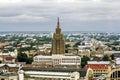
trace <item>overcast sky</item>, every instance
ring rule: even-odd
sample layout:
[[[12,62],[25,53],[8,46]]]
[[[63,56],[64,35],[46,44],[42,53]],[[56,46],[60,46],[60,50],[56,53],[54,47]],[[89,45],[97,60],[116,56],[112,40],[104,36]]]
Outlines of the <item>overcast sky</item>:
[[[56,26],[57,18],[58,17],[60,17],[60,24],[63,32],[64,31],[96,31],[115,32],[120,32],[120,0],[0,0],[0,31],[54,31]]]

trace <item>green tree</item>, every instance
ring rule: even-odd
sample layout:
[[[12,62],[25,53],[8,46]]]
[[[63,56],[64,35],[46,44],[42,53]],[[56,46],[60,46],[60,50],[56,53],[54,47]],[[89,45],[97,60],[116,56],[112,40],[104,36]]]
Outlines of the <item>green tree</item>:
[[[66,48],[70,47],[70,44],[66,44],[65,47]]]
[[[65,53],[68,53],[68,50],[66,48]]]
[[[105,61],[109,61],[109,57],[106,55],[105,54],[102,60]]]
[[[114,55],[113,54],[110,56],[113,61],[114,59]]]
[[[26,64],[31,64],[33,62],[33,58],[30,58],[24,53],[19,52],[17,58],[19,62],[26,62]]]
[[[2,63],[1,59],[0,62],[1,63]]]
[[[22,52],[18,53],[18,54],[17,58],[19,62],[26,62],[27,58],[27,55],[24,53],[20,53]]]
[[[76,42],[73,46],[74,47],[78,47],[79,44],[80,46],[80,42]]]
[[[33,62],[33,58],[27,58],[26,63],[27,64],[31,64]]]
[[[85,45],[85,43],[80,44],[83,45]]]
[[[83,56],[83,58],[81,58],[81,67],[84,68],[84,67],[87,63],[87,61],[90,61],[90,58],[86,56]]]
[[[116,41],[111,44],[113,45],[119,45],[119,43],[120,42]]]

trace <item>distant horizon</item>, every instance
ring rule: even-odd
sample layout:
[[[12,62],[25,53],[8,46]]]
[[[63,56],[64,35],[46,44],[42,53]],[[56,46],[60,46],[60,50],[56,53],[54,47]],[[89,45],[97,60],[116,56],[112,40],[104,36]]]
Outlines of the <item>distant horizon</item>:
[[[66,32],[75,32],[88,33],[93,33],[91,32],[95,33],[93,32],[98,33],[120,33],[118,32],[111,32],[99,31],[62,31],[63,33]],[[7,32],[38,32],[36,33],[41,32],[56,32],[54,31],[0,31],[0,32],[4,32],[2,33]]]

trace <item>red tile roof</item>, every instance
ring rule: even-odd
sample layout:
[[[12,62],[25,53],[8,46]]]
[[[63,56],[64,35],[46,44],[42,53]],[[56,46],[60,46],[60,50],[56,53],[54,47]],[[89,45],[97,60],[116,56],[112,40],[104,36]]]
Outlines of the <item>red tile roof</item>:
[[[86,68],[97,69],[108,69],[108,65],[87,65]]]

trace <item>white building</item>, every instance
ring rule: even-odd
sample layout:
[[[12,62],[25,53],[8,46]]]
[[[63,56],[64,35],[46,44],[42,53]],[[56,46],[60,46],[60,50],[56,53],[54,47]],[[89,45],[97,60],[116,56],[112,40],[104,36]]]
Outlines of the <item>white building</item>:
[[[24,73],[30,76],[31,77],[38,78],[42,79],[40,78],[44,79],[42,78],[49,80],[49,79],[60,80],[78,80],[80,76],[79,72],[71,72],[73,73],[67,72],[50,72],[36,71],[27,71]]]
[[[104,54],[111,54],[109,55],[115,54],[119,54],[120,52],[120,51],[104,51]]]
[[[99,64],[105,65],[105,64],[109,65],[110,63],[110,61],[88,61],[87,63],[91,65],[92,63],[92,65],[94,64],[101,65]]]
[[[114,57],[115,58],[120,58],[120,51],[104,51],[104,54],[107,55],[112,55],[113,53]]]
[[[0,52],[0,56],[11,56],[16,58],[18,53],[18,51],[16,49],[12,52],[4,53]]]
[[[78,56],[71,56],[57,55],[47,56],[37,55],[39,56],[36,56],[32,59],[34,60],[33,63],[34,64],[38,65],[36,64],[41,65],[39,64],[43,65],[41,64],[45,65],[49,65],[58,66],[56,65],[61,66],[59,65],[64,66],[79,66],[81,63],[81,58]]]

